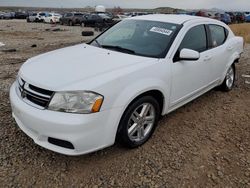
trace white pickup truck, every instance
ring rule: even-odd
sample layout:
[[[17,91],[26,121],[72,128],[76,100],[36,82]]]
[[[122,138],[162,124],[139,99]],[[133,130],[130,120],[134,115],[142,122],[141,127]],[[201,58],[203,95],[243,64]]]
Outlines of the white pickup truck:
[[[235,64],[239,61],[243,48],[243,38],[235,36],[228,26],[219,21],[200,17],[181,15],[150,15],[141,17],[126,18],[87,44],[82,44],[53,51],[30,59],[21,67],[16,80],[10,91],[10,99],[14,117],[19,127],[38,144],[53,151],[68,155],[79,155],[95,151],[112,145],[118,141],[131,148],[141,146],[150,138],[154,131],[161,115],[165,115],[191,101],[215,87],[219,87],[224,91],[229,91],[234,87],[236,69]]]

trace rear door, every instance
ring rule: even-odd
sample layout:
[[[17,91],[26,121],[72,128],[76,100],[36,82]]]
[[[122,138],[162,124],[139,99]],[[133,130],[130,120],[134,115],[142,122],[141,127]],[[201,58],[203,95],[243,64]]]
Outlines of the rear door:
[[[205,25],[195,25],[190,28],[185,35],[175,55],[172,65],[172,86],[170,100],[170,106],[173,108],[180,105],[184,103],[188,100],[198,95],[203,91],[209,87],[214,77],[211,75],[212,67],[210,63],[211,58],[212,58],[211,54],[208,50],[208,39]],[[176,60],[180,52],[184,48],[194,50],[199,52],[200,56],[199,60],[195,61],[190,60],[190,61],[183,61]]]
[[[228,34],[229,33],[227,29],[222,26],[213,24],[210,24],[206,26],[209,31],[209,51],[212,55],[211,61],[212,71],[211,73],[213,77],[215,82],[220,80],[224,73],[226,68],[227,64],[230,60],[231,55],[233,51],[234,47],[233,41],[227,40]]]

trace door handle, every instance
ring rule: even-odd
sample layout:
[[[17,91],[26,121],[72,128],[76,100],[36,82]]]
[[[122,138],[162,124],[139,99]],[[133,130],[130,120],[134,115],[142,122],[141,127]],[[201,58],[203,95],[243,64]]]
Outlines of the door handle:
[[[227,49],[228,50],[230,51],[234,48],[232,46],[228,46]]]
[[[204,57],[204,61],[208,61],[212,59],[212,58],[213,57],[208,55]]]

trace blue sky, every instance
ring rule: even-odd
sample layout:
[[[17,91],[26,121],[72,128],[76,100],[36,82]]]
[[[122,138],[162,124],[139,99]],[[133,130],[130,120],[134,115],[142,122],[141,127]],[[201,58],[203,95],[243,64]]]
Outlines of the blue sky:
[[[123,8],[154,8],[162,6],[167,6],[177,8],[189,9],[210,8],[214,8],[214,7],[226,10],[241,10],[250,11],[250,0],[0,0],[0,6],[24,6],[47,7],[64,7],[72,8],[76,7],[78,8],[82,7],[99,5],[103,5],[107,7],[121,6]]]

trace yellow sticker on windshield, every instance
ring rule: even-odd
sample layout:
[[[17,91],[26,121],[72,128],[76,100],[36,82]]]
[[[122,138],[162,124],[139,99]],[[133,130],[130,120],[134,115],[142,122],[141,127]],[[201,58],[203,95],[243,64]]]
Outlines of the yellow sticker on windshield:
[[[153,27],[149,30],[152,32],[154,32],[162,34],[169,36],[171,35],[173,31],[172,31],[168,29],[161,28],[155,27]]]

